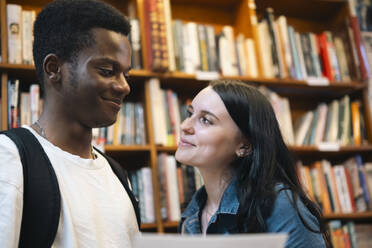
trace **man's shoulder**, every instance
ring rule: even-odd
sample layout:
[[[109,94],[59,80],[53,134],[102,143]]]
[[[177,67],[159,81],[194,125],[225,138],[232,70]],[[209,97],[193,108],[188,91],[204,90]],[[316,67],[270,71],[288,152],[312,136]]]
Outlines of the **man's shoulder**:
[[[14,142],[8,137],[4,134],[0,134],[0,162],[1,160],[0,167],[0,180],[1,182],[13,185],[16,187],[21,189],[23,185],[23,175],[22,166],[18,150]]]

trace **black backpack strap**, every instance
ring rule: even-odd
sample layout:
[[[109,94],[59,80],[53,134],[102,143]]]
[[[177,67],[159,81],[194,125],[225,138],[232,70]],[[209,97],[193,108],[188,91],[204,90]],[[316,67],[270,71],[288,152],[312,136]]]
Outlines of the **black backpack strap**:
[[[102,156],[106,158],[116,176],[117,176],[124,187],[133,205],[137,220],[138,226],[139,228],[141,223],[139,207],[138,201],[132,192],[128,184],[128,176],[127,172],[120,164],[110,157],[101,152],[100,150],[94,147],[95,151],[99,152]]]
[[[51,247],[54,241],[57,232],[61,208],[60,203],[61,202],[58,182],[53,168],[50,161],[41,145],[35,136],[28,130],[24,128],[17,128],[0,133],[8,136],[16,145],[19,151],[20,156],[23,168],[24,188],[23,205],[23,210],[21,227],[19,243],[19,247],[38,247],[42,248]]]

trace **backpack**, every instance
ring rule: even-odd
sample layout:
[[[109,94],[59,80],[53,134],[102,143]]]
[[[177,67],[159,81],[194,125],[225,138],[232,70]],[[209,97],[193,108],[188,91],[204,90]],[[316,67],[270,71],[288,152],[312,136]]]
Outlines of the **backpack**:
[[[61,198],[57,178],[51,163],[47,155],[36,137],[28,130],[24,128],[17,128],[6,131],[0,132],[0,134],[4,134],[10,138],[16,145],[18,149],[22,163],[24,183],[23,208],[21,228],[19,242],[19,247],[51,247],[54,241],[58,227],[61,208]],[[140,228],[140,217],[138,203],[128,184],[128,173],[114,160],[95,148],[95,150],[105,157],[109,163],[114,173],[118,178],[124,187],[133,205],[136,215],[138,225]]]

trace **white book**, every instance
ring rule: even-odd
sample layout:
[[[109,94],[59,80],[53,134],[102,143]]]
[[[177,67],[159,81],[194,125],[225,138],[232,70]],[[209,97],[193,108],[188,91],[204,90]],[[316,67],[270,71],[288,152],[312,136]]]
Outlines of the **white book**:
[[[160,83],[159,79],[155,78],[150,78],[149,82],[150,102],[152,107],[151,112],[153,123],[153,128],[155,139],[155,144],[162,145],[166,146],[168,142],[167,137],[166,117],[165,112],[165,106],[163,92],[160,87]]]
[[[330,105],[330,107],[329,111],[331,111],[330,120],[329,119],[330,122],[328,132],[326,135],[326,141],[329,142],[337,143],[338,136],[339,122],[339,101],[337,100],[333,100]]]
[[[38,120],[39,116],[39,112],[40,92],[39,85],[35,84],[32,84],[30,87],[30,100],[31,118],[31,123],[33,123]]]
[[[22,64],[22,6],[15,4],[7,4],[6,8],[7,10],[7,14],[8,48],[8,63],[15,64]]]
[[[193,47],[191,42],[191,38],[189,34],[189,29],[187,25],[188,24],[182,24],[183,30],[183,41],[182,48],[183,46],[184,64],[184,69],[185,73],[192,74],[196,73],[196,69],[194,65],[193,51]]]
[[[26,10],[22,10],[22,22],[23,20],[22,27],[22,58],[23,64],[33,64],[33,47],[32,49],[33,43],[33,25],[35,18],[35,11]]]
[[[167,158],[166,162],[166,166],[167,190],[168,197],[169,203],[169,216],[168,216],[170,221],[179,221],[181,216],[180,204],[178,187],[177,176],[177,169],[175,157],[171,155],[168,155]]]
[[[30,93],[25,92],[21,92],[20,101],[20,124],[21,126],[26,125],[31,125],[31,118],[30,99]]]
[[[153,197],[153,193],[152,176],[151,168],[147,167],[144,167],[141,169],[142,173],[143,184],[144,202],[145,213],[146,219],[146,223],[154,223],[155,221],[154,201]]]
[[[317,145],[323,140],[325,127],[326,125],[326,121],[328,108],[326,104],[325,103],[321,103],[318,107],[319,110],[318,115],[318,122],[316,126],[315,133],[315,137],[314,144]]]
[[[346,179],[344,169],[345,168],[341,165],[337,165],[333,167],[333,168],[335,176],[336,186],[340,202],[342,213],[350,213],[352,212],[351,203],[348,195],[348,191],[346,183]]]
[[[164,6],[165,24],[166,32],[167,44],[169,63],[169,70],[171,71],[175,71],[176,69],[175,56],[174,49],[173,34],[172,29],[172,25],[171,21],[172,19],[171,15],[170,0],[164,0]]]
[[[266,21],[263,21],[259,23],[257,27],[258,31],[258,36],[259,54],[258,58],[260,59],[262,67],[262,71],[263,75],[262,76],[266,78],[274,78],[274,71],[270,46],[270,40],[268,32],[268,26]]]
[[[218,40],[219,58],[219,63],[221,71],[223,75],[229,75],[230,69],[229,70],[230,64],[228,58],[230,55],[228,47],[228,43],[227,38],[223,36],[219,36]]]
[[[239,34],[237,37],[236,42],[237,49],[239,56],[239,62],[241,71],[241,75],[246,76],[248,75],[247,66],[248,68],[247,63],[246,59],[247,59],[245,51],[245,39],[243,34]]]
[[[193,22],[189,22],[185,24],[188,31],[190,46],[191,49],[190,50],[191,59],[193,66],[193,73],[195,73],[195,71],[200,70],[200,50],[198,38],[197,24]]]
[[[257,59],[255,48],[254,40],[249,38],[245,40],[245,50],[247,61],[247,75],[250,77],[257,78],[259,74],[258,70]]]
[[[295,132],[295,144],[299,146],[302,145],[303,145],[306,135],[306,134],[308,130],[311,126],[314,115],[315,114],[311,111],[308,111],[302,118],[301,116],[302,121],[301,119],[299,125],[297,128]]]
[[[225,35],[226,39],[226,48],[229,55],[223,59],[227,59],[228,63],[227,72],[223,75],[236,76],[238,75],[237,57],[236,54],[234,36],[234,31],[232,26],[224,26],[223,29],[223,34]]]
[[[294,77],[295,73],[294,71],[292,55],[290,45],[288,33],[288,29],[287,20],[285,16],[280,16],[276,21],[280,38],[284,52],[284,56],[283,61],[284,61],[283,66],[287,66],[289,76]]]

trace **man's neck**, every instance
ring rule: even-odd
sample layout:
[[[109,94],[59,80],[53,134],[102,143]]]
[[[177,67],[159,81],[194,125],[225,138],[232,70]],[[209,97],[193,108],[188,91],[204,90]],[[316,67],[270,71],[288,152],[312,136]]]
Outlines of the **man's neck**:
[[[80,123],[71,121],[55,114],[51,114],[46,110],[41,116],[38,122],[40,128],[36,125],[32,124],[32,128],[41,135],[43,130],[44,138],[46,139],[54,145],[69,153],[79,156],[83,158],[92,158],[92,149],[91,145],[92,137],[92,129],[82,126]]]

